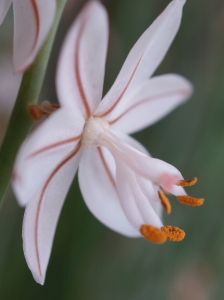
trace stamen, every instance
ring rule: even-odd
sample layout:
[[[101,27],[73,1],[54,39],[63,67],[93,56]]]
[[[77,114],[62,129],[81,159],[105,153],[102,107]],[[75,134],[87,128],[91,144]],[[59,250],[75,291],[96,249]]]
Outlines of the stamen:
[[[200,206],[204,203],[204,199],[202,198],[194,198],[187,195],[183,195],[185,196],[177,196],[177,198],[179,201],[180,202],[183,204],[194,206]]]
[[[158,195],[161,201],[161,203],[165,209],[167,214],[170,214],[171,212],[171,205],[168,198],[166,196],[162,190],[159,190],[158,193]]]
[[[180,180],[176,185],[184,187],[187,187],[195,185],[197,181],[197,179],[195,176],[193,179],[187,180]]]
[[[143,236],[148,240],[155,243],[160,244],[164,243],[165,242],[167,238],[165,233],[161,230],[153,226],[148,224],[145,224],[141,226],[140,231]]]
[[[179,241],[183,240],[185,236],[185,232],[181,229],[177,227],[171,226],[163,226],[161,229],[162,232],[165,233],[165,234],[167,238],[168,239],[172,241]]]
[[[60,107],[60,105],[59,104],[55,104],[51,103],[50,102],[46,100],[47,101],[43,101],[40,105],[31,105],[28,107],[29,111],[29,112],[33,118],[33,119],[37,120],[41,119],[44,115],[49,115],[55,111],[56,109]]]

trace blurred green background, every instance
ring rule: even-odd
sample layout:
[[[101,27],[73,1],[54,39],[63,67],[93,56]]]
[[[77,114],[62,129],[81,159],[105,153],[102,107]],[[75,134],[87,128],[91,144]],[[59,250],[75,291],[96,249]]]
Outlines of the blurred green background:
[[[184,229],[187,235],[184,241],[179,243],[168,242],[163,245],[155,245],[143,239],[130,239],[119,235],[109,230],[96,220],[87,209],[82,199],[76,177],[71,187],[59,221],[47,274],[45,285],[41,286],[34,281],[24,259],[21,236],[23,209],[19,207],[11,191],[8,196],[8,200],[0,213],[0,299],[6,300],[23,299],[42,300],[46,299],[109,300],[143,300],[147,299],[158,300],[220,300],[224,299],[224,224],[222,223],[224,210],[224,2],[220,0],[202,0],[192,1],[188,0],[185,6],[181,28],[165,59],[156,73],[178,73],[189,79],[195,87],[195,93],[189,101],[158,123],[135,135],[148,149],[153,156],[164,160],[179,168],[186,179],[198,176],[199,182],[187,191],[194,197],[205,197],[205,204],[199,208],[190,207],[179,204],[175,198],[171,198],[173,209],[172,215],[164,216],[164,222]],[[108,8],[110,23],[110,39],[105,82],[105,93],[113,82],[127,54],[137,39],[169,2],[168,0],[103,0],[104,5]],[[56,63],[61,43],[69,26],[86,0],[69,0],[63,16],[48,69],[40,100],[57,101],[54,82]],[[0,73],[1,75],[3,62],[11,59],[13,31],[13,19],[11,10],[0,29]],[[2,137],[10,110],[1,105],[3,95],[0,94],[0,127]],[[11,95],[8,101],[13,104],[15,97]]]

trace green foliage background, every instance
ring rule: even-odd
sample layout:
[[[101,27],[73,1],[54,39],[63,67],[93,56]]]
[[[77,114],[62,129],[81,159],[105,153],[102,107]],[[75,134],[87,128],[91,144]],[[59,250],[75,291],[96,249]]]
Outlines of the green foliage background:
[[[156,73],[178,73],[188,78],[195,86],[195,93],[189,101],[158,123],[135,135],[149,150],[153,156],[165,160],[180,169],[186,179],[198,176],[199,184],[187,190],[192,196],[205,198],[205,206],[193,208],[179,204],[175,198],[171,198],[173,209],[172,215],[164,216],[164,222],[184,229],[188,235],[182,243],[167,243],[163,245],[154,245],[142,239],[129,239],[112,232],[97,221],[87,209],[82,199],[76,177],[71,187],[60,218],[47,274],[45,285],[41,286],[34,281],[24,259],[21,234],[23,211],[16,202],[12,193],[8,194],[8,200],[0,214],[0,299],[42,300],[46,299],[109,300],[143,300],[147,299],[182,300],[194,299],[203,300],[223,300],[224,256],[224,226],[222,222],[224,211],[224,46],[224,2],[220,0],[202,0],[192,1],[188,0],[185,6],[181,28],[165,59]],[[110,19],[110,39],[105,86],[105,93],[115,78],[128,52],[137,39],[169,2],[168,0],[104,0]],[[48,99],[56,102],[54,80],[57,57],[65,33],[84,1],[72,0],[62,19],[42,92],[40,101]],[[12,49],[12,24],[13,20],[11,12],[0,29],[0,38],[1,42],[0,55]]]

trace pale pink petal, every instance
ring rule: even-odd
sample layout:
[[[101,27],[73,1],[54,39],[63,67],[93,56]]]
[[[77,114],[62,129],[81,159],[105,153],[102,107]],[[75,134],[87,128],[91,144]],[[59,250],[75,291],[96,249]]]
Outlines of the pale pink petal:
[[[41,188],[51,172],[64,157],[74,150],[78,142],[79,142],[83,127],[84,120],[73,112],[68,109],[60,109],[55,112],[36,129],[24,142],[17,156],[13,174],[13,189],[20,204],[24,205],[34,198]]]
[[[26,260],[35,280],[40,284],[44,283],[46,271],[51,251],[54,236],[59,215],[66,196],[77,169],[80,157],[80,151],[76,151],[80,148],[78,148],[65,157],[50,174],[49,172],[47,179],[28,204],[25,211],[23,226],[23,247]]]
[[[108,35],[108,24],[106,11],[98,1],[90,1],[81,12],[72,26],[67,36],[60,56],[56,82],[57,82],[57,90],[60,103],[80,111],[85,118],[89,118],[92,112],[97,106],[101,100],[107,47]]]
[[[123,161],[127,165],[136,173],[141,176],[142,176],[156,184],[159,184],[163,186],[163,178],[164,174],[173,178],[175,177],[175,181],[183,180],[183,177],[177,168],[161,160],[154,158],[152,158],[140,151],[134,148],[120,139],[112,132],[108,131],[102,138],[102,145],[108,148],[111,153],[115,159],[119,159]]]
[[[154,77],[137,88],[132,93],[128,93],[116,108],[107,116],[104,118],[113,126],[111,127],[129,133],[133,133],[151,125],[163,117],[191,96],[193,89],[191,83],[181,76],[172,74],[165,75]]]
[[[176,196],[178,196],[187,195],[187,194],[183,187],[179,186],[173,185],[171,191],[172,194]]]
[[[96,218],[100,220],[104,224],[110,228],[124,235],[134,237],[140,235],[138,231],[129,223],[123,211],[118,198],[116,189],[115,176],[115,163],[113,157],[106,148],[102,147],[94,148],[84,149],[79,168],[79,182],[83,197],[87,206]]]
[[[160,200],[158,196],[158,188],[160,188],[156,185],[154,185],[154,192],[152,189],[151,183],[144,177],[136,176],[136,179],[140,188],[147,198],[149,200],[152,207],[158,216],[161,217],[162,215],[163,208],[161,204]],[[147,149],[140,143],[136,140],[130,136],[125,133],[116,131],[113,131],[116,136],[123,141],[139,151],[146,154],[146,155],[151,156]],[[179,195],[184,195],[184,189],[180,190],[181,187],[177,186],[174,186],[173,189],[174,194],[176,193],[174,192],[179,192]]]
[[[0,25],[1,25],[6,15],[11,4],[12,0],[0,0]]]
[[[132,147],[145,154],[149,156],[151,156],[147,149],[139,142],[135,139],[127,134],[123,132],[115,130],[112,130],[112,131],[118,138],[126,143]]]
[[[42,45],[48,34],[54,19],[56,8],[56,0],[17,0],[13,0],[14,16],[14,67],[16,71],[23,72],[31,65],[35,58]]]
[[[180,24],[182,13],[182,8],[186,0],[173,0],[152,24],[143,34],[134,46],[130,52],[115,82],[94,114],[100,117],[104,117],[110,113],[119,103],[123,98],[125,94],[141,84],[149,78],[154,72],[164,57],[178,30]]]
[[[131,169],[127,167],[121,159],[115,156],[116,164],[116,183],[118,195],[123,209],[126,216],[131,224],[138,230],[140,229],[141,225],[145,224],[149,224],[156,227],[160,228],[163,226],[161,221],[159,217],[151,205],[149,200],[140,187],[138,181],[137,176]],[[153,185],[149,180],[148,185],[148,191],[154,198],[155,190]]]

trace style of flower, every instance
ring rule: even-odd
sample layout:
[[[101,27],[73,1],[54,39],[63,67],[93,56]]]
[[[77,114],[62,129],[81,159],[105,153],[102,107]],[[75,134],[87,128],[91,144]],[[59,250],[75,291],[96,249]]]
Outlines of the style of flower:
[[[34,60],[47,35],[48,34],[54,19],[56,8],[56,0],[0,0],[0,25],[4,19],[11,4],[13,2],[14,18],[14,49],[13,58],[15,71],[22,72],[27,70]]]
[[[13,175],[13,188],[20,204],[26,206],[23,224],[23,244],[26,260],[36,281],[43,285],[56,226],[62,206],[70,185],[79,166],[78,178],[82,194],[86,204],[90,210],[100,221],[113,230],[130,237],[144,236],[148,240],[162,244],[167,238],[171,240],[182,240],[185,233],[177,227],[163,226],[161,219],[161,202],[169,214],[172,208],[164,192],[175,194],[181,202],[194,205],[201,205],[204,199],[197,199],[187,196],[182,186],[189,186],[195,183],[196,179],[185,181],[178,169],[165,162],[151,157],[145,148],[128,134],[135,132],[157,121],[190,96],[192,92],[192,86],[187,80],[178,75],[170,74],[149,78],[162,60],[179,28],[184,0],[174,0],[143,34],[132,49],[111,89],[101,101],[108,35],[107,13],[98,1],[90,1],[80,14],[67,35],[60,57],[56,81],[57,91],[61,107],[54,112],[25,140],[18,154]]]

